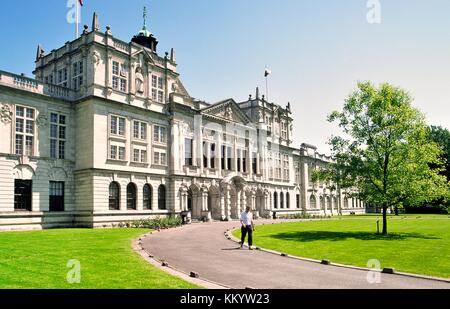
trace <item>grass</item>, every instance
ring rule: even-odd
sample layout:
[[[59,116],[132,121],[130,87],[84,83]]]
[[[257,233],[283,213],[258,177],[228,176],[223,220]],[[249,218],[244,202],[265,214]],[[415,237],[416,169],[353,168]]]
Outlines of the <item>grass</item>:
[[[255,235],[255,245],[260,247],[274,250],[292,255],[320,260],[327,259],[333,262],[349,265],[367,267],[368,261],[375,258],[380,261],[382,267],[392,267],[399,271],[428,275],[446,278],[450,278],[450,217],[446,215],[403,215],[398,217],[390,216],[388,222],[389,236],[376,235],[376,222],[379,218],[381,230],[381,217],[375,216],[367,216],[343,217],[333,220],[297,222],[274,225],[266,225],[257,227]],[[240,230],[232,232],[236,237],[240,237]]]
[[[63,288],[78,288],[135,289],[163,289],[186,288],[199,288],[178,278],[171,276],[149,264],[131,249],[131,240],[149,231],[144,229],[104,229],[100,230],[84,229],[63,229],[61,230],[52,230],[25,232],[14,232],[0,233],[0,288],[42,288],[46,289]],[[69,284],[66,278],[67,274],[71,269],[67,267],[68,261],[74,259],[80,261],[81,269],[81,282],[77,284]]]

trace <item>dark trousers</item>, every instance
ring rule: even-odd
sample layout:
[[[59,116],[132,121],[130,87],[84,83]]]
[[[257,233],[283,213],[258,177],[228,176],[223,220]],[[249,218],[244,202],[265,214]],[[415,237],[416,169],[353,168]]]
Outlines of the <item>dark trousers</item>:
[[[251,225],[247,225],[249,226],[242,227],[241,230],[242,237],[241,240],[241,244],[242,246],[245,242],[245,239],[248,232],[248,245],[251,246],[252,246],[253,242],[253,229]]]

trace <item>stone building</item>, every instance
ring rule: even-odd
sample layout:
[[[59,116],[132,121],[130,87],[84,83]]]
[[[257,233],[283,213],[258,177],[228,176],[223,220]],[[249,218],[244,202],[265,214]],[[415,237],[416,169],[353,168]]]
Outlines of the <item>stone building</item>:
[[[327,164],[331,158],[318,154],[315,147],[305,144],[298,148],[292,144],[293,120],[290,104],[284,107],[267,101],[258,91],[242,102],[229,99],[213,104],[193,99],[181,82],[174,50],[161,56],[157,51],[158,41],[145,26],[129,43],[115,38],[110,27],[100,32],[98,17],[95,13],[91,29],[85,26],[81,37],[47,53],[39,45],[36,57],[35,79],[0,71],[0,229],[25,229],[70,226],[102,227],[119,222],[173,214],[185,215],[195,220],[234,220],[248,204],[260,217],[298,213],[332,215],[364,212],[364,204],[327,184],[311,183],[311,171]]]

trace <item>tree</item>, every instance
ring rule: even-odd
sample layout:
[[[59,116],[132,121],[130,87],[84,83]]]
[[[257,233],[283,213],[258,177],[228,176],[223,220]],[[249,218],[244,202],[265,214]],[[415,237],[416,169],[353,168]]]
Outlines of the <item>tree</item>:
[[[429,129],[421,112],[411,106],[412,99],[408,93],[401,89],[392,86],[386,83],[376,87],[370,82],[359,82],[357,88],[347,99],[341,112],[336,111],[329,115],[329,122],[336,122],[343,132],[343,136],[334,136],[329,139],[335,161],[321,177],[333,179],[342,188],[351,188],[355,189],[360,198],[367,203],[380,205],[383,210],[383,235],[387,235],[387,209],[394,207],[401,207],[405,203],[412,206],[416,206],[448,194],[450,186],[444,176],[440,175],[443,163],[441,158],[442,150],[436,143],[429,140]],[[432,164],[435,168],[429,168]]]
[[[430,129],[430,140],[436,143],[442,148],[443,152],[442,156],[445,161],[445,171],[443,171],[443,173],[447,178],[450,182],[450,131],[440,126],[431,126]]]

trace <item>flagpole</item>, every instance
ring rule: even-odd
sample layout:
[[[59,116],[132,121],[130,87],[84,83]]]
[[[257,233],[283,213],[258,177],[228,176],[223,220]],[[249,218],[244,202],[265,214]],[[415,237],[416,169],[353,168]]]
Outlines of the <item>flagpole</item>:
[[[268,74],[266,77],[266,101],[269,102],[269,97],[268,82]]]
[[[78,0],[76,0],[76,39],[80,38],[79,37],[79,14],[80,14],[79,10],[79,6],[80,4]]]

